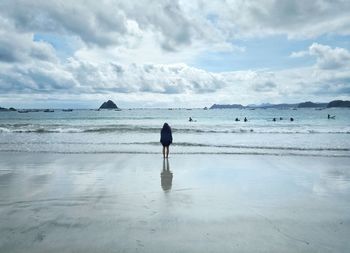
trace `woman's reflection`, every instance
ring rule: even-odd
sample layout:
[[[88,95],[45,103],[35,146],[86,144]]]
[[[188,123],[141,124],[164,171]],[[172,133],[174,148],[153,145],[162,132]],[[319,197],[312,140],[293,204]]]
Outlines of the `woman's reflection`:
[[[169,164],[169,160],[168,159],[164,159],[163,162],[163,169],[161,173],[161,185],[162,189],[166,192],[171,190],[172,184],[173,174],[170,170]]]

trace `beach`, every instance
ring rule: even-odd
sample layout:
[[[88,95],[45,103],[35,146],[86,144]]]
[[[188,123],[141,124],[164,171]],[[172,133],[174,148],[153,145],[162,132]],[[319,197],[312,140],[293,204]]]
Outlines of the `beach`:
[[[274,253],[350,253],[350,0],[334,1],[327,0],[311,1],[243,1],[143,1],[125,0],[88,1],[0,0],[0,253]]]
[[[171,154],[167,162],[159,154],[76,154],[0,152],[0,252],[309,252],[346,252],[350,250],[349,236],[350,232],[350,157],[329,157],[274,155]]]

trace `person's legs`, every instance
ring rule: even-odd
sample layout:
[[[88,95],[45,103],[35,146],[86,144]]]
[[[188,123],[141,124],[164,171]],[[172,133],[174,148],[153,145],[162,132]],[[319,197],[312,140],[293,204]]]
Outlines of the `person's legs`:
[[[167,146],[166,149],[166,158],[168,158],[169,152],[169,146]]]
[[[163,158],[165,158],[165,146],[163,146],[162,154],[163,152]]]

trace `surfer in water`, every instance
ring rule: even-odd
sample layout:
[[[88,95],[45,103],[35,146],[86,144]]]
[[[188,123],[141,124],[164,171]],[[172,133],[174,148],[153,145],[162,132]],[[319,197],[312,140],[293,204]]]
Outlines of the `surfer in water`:
[[[169,152],[169,147],[173,140],[172,136],[172,132],[170,126],[166,123],[164,123],[163,127],[161,130],[161,134],[160,141],[163,146],[163,158],[168,158]]]

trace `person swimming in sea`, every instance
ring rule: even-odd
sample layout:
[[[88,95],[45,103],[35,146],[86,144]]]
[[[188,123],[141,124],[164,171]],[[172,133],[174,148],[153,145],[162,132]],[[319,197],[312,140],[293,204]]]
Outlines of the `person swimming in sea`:
[[[161,134],[160,141],[163,146],[163,151],[162,149],[163,157],[164,158],[168,158],[169,152],[169,147],[173,140],[172,135],[172,131],[170,126],[166,123],[164,123],[163,127],[161,130]]]
[[[237,117],[235,120],[236,122],[240,121]]]
[[[246,117],[244,118],[244,122],[247,122],[248,121]]]
[[[328,115],[328,119],[335,119],[335,115],[333,116],[332,117],[329,113]]]
[[[189,118],[189,122],[192,122],[193,120],[190,116]]]
[[[294,118],[292,117],[291,116],[290,121],[294,121]]]

